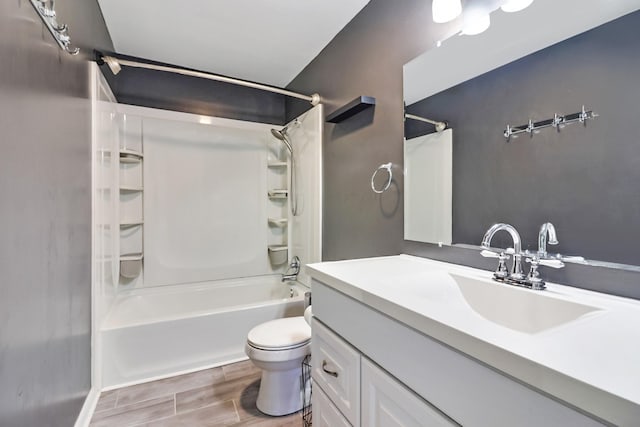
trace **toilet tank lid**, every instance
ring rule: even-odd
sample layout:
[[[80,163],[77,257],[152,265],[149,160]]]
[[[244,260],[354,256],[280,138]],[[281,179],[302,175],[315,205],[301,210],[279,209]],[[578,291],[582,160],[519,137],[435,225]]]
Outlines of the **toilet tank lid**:
[[[268,349],[283,349],[302,344],[310,340],[311,336],[311,329],[302,316],[272,320],[261,324],[253,328],[248,334],[248,342],[256,347]]]

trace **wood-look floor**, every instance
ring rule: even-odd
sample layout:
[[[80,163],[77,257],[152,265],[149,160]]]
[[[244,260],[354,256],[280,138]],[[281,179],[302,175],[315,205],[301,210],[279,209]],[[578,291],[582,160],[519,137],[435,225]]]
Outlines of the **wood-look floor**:
[[[260,372],[249,360],[220,367],[123,388],[102,393],[91,422],[91,427],[186,427],[243,426],[280,427],[302,426],[301,414],[297,413],[283,417],[269,417],[259,412],[255,404],[260,382]]]

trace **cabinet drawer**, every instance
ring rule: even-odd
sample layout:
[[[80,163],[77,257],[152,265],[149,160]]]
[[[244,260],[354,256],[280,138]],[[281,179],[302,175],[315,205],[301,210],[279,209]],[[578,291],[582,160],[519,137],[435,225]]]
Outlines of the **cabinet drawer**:
[[[419,427],[423,426],[436,427],[452,427],[459,426],[437,409],[419,397],[377,366],[367,359],[362,358],[362,425],[369,427]]]
[[[312,376],[314,380],[314,385],[318,385],[352,425],[359,425],[360,411],[360,353],[320,322],[314,318],[312,325],[312,339],[311,343],[313,359]]]
[[[351,427],[351,425],[319,387],[317,387],[313,390],[312,405],[313,427]]]

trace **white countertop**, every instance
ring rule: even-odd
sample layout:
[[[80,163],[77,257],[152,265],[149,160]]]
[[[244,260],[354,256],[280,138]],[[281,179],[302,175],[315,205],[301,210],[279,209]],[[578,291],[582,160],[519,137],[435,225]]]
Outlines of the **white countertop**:
[[[492,272],[406,255],[320,263],[306,265],[308,273],[315,279],[411,327],[517,379],[591,414],[618,425],[640,425],[640,301],[632,300],[561,285],[547,283],[547,290],[539,291],[517,288],[518,292],[541,292],[550,298],[566,300],[596,307],[596,311],[586,314],[571,322],[535,333],[519,332],[488,320],[473,309],[464,298],[450,273],[482,280],[491,281]],[[511,286],[496,283],[495,286]]]

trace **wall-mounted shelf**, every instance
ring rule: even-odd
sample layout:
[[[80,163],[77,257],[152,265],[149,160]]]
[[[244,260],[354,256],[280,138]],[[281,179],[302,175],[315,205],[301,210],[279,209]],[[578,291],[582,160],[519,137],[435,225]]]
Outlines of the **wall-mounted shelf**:
[[[375,97],[364,96],[360,96],[327,116],[326,121],[332,123],[339,123],[371,107],[375,106],[376,102]]]

